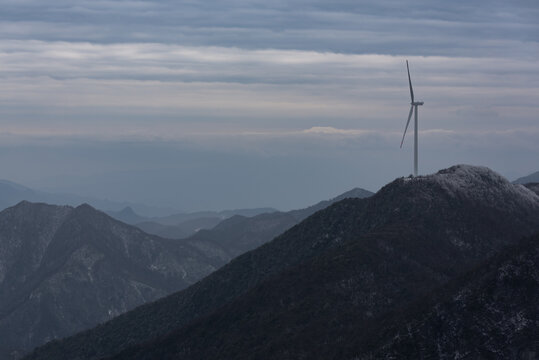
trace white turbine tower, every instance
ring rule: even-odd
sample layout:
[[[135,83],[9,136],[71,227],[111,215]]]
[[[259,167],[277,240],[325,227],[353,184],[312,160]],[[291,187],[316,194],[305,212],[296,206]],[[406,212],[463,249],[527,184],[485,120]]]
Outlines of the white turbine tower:
[[[411,98],[411,106],[408,118],[402,139],[400,147],[402,148],[407,129],[409,125],[411,117],[413,112],[415,112],[415,116],[414,118],[415,122],[414,127],[414,176],[418,176],[418,106],[424,105],[424,102],[416,101],[414,100],[414,96],[410,74],[408,60],[406,60]]]

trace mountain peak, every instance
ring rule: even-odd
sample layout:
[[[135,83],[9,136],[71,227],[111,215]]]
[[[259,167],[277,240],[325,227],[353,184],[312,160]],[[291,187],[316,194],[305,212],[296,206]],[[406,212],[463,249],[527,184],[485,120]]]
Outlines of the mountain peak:
[[[76,209],[87,210],[94,210],[96,209],[92,207],[92,206],[87,203],[83,203],[76,207]]]
[[[30,206],[32,206],[37,203],[35,203],[25,200],[23,200],[21,201],[12,207],[17,208],[22,208]]]
[[[408,183],[412,186],[416,186],[431,187],[428,185],[436,185],[442,189],[446,194],[454,198],[466,198],[483,202],[488,202],[490,206],[496,203],[500,206],[504,206],[516,202],[523,202],[531,204],[535,206],[539,206],[539,196],[529,189],[521,185],[514,185],[502,176],[487,167],[460,164],[439,171],[435,174],[397,179],[398,184]]]
[[[80,215],[81,216],[86,216],[100,214],[106,215],[105,214],[86,203],[84,203],[74,208],[75,212],[75,213]]]
[[[509,181],[494,171],[487,167],[483,166],[479,166],[463,164],[458,164],[445,169],[440,170],[432,176],[439,178],[448,178],[453,177],[457,178],[464,179],[487,180],[494,181],[500,183],[509,183]]]
[[[451,193],[471,191],[473,192],[479,189],[489,189],[493,187],[501,186],[505,188],[514,188],[509,181],[497,173],[486,167],[481,166],[461,165],[456,165],[449,168],[440,170],[435,174],[425,176],[425,178],[438,183],[446,190]]]
[[[125,207],[119,211],[107,211],[106,213],[110,216],[125,223],[133,225],[139,223],[150,220],[146,218],[142,216],[141,216],[134,211],[132,207],[128,206],[127,206]]]

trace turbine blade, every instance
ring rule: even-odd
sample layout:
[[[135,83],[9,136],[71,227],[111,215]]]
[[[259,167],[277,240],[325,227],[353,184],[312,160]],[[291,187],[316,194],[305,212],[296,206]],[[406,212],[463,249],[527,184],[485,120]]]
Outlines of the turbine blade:
[[[406,60],[408,76],[409,80],[409,84],[411,97],[411,101],[413,104],[414,100],[414,95],[412,85],[410,74],[408,62],[408,60]]]
[[[400,148],[402,148],[403,143],[404,141],[405,135],[411,119],[413,111],[413,104],[410,109],[409,115],[408,118],[403,135],[401,142]]]

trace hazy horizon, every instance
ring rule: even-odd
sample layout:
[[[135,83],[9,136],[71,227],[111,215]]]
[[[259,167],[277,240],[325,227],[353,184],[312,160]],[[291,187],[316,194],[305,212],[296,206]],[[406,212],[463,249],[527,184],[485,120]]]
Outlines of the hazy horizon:
[[[411,174],[413,165],[412,136],[408,136],[402,149],[398,149],[410,103],[405,61],[409,60],[416,98],[426,103],[419,110],[421,175],[461,163],[487,166],[511,180],[539,171],[539,86],[538,5],[532,1],[449,2],[416,0],[396,2],[341,1],[330,3],[315,0],[287,2],[235,1],[227,4],[214,1],[122,1],[54,0],[49,2],[0,0],[3,9],[0,18],[0,164],[3,178],[35,189],[181,209],[185,211],[264,207],[286,210],[304,207],[359,186],[373,192],[395,178]]]

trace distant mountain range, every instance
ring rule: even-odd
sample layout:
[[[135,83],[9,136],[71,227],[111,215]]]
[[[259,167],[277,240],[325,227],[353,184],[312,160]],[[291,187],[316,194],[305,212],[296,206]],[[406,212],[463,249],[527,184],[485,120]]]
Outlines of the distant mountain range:
[[[146,217],[138,214],[129,206],[128,206],[119,211],[105,211],[108,215],[128,224],[134,225],[142,223],[156,223],[165,226],[177,226],[191,222],[199,221],[202,219],[216,219],[214,225],[227,218],[237,215],[249,217],[258,215],[263,213],[276,212],[277,210],[270,208],[263,208],[243,209],[216,211],[185,212],[157,217]]]
[[[118,220],[127,224],[133,225],[137,223],[143,222],[148,220],[148,218],[140,215],[135,212],[130,206],[126,206],[126,207],[118,211],[108,210],[105,211],[106,214]]]
[[[10,181],[4,180],[0,180],[0,210],[13,206],[22,201],[39,202],[51,204],[76,206],[87,203],[98,209],[108,210],[122,209],[126,207],[130,207],[147,216],[164,216],[178,211],[177,209],[163,208],[149,206],[142,204],[137,204],[125,202],[121,203],[107,200],[68,194],[51,193],[32,189]]]
[[[539,197],[527,188],[512,184],[487,168],[458,165],[429,176],[400,178],[387,185],[373,196],[365,199],[345,199],[313,214],[272,241],[238,257],[222,268],[186,289],[128,312],[91,330],[38,348],[25,359],[270,359],[461,358],[528,358],[539,350],[536,336],[539,316],[538,237],[524,238],[539,231]]]
[[[207,211],[188,213],[181,213],[169,215],[161,217],[145,217],[138,215],[131,207],[127,207],[119,211],[107,211],[107,214],[123,222],[137,226],[145,232],[167,238],[175,239],[186,238],[203,229],[211,229],[222,221],[234,216],[239,216],[250,217],[265,213],[272,213],[278,211],[272,208],[239,209],[235,210],[213,211]]]
[[[134,224],[147,233],[154,234],[165,238],[176,239],[181,239],[186,238],[196,233],[201,230],[211,229],[225,219],[216,217],[200,218],[189,220],[173,225],[165,225],[155,221],[145,221]]]
[[[304,209],[294,210],[287,212],[277,212],[265,213],[250,217],[236,215],[223,221],[210,230],[201,230],[185,240],[191,244],[206,243],[212,243],[219,244],[231,259],[243,253],[256,248],[261,245],[271,240],[305,219],[316,212],[344,199],[351,198],[366,198],[374,195],[371,192],[360,188],[355,188],[332,199],[323,201]]]
[[[372,192],[359,188],[355,188],[332,199],[323,201],[304,209],[293,210],[288,212],[280,212],[271,208],[242,209],[214,212],[210,211],[189,213],[183,213],[157,218],[146,218],[136,214],[129,206],[118,212],[107,211],[107,214],[119,220],[136,226],[148,233],[171,239],[182,239],[187,238],[191,241],[214,241],[225,247],[232,257],[256,247],[270,240],[317,211],[345,198],[361,198],[372,196]]]
[[[153,207],[142,204],[122,203],[70,194],[49,193],[32,189],[7,180],[0,180],[0,210],[13,206],[22,201],[37,202],[62,205],[76,206],[86,203],[105,212],[110,216],[125,223],[137,226],[145,232],[167,238],[177,239],[189,237],[201,229],[210,229],[222,221],[235,215],[239,215],[248,217],[271,212],[277,212],[272,208],[240,209],[234,210],[187,212],[178,212],[178,210]],[[137,212],[140,211],[144,216]]]

